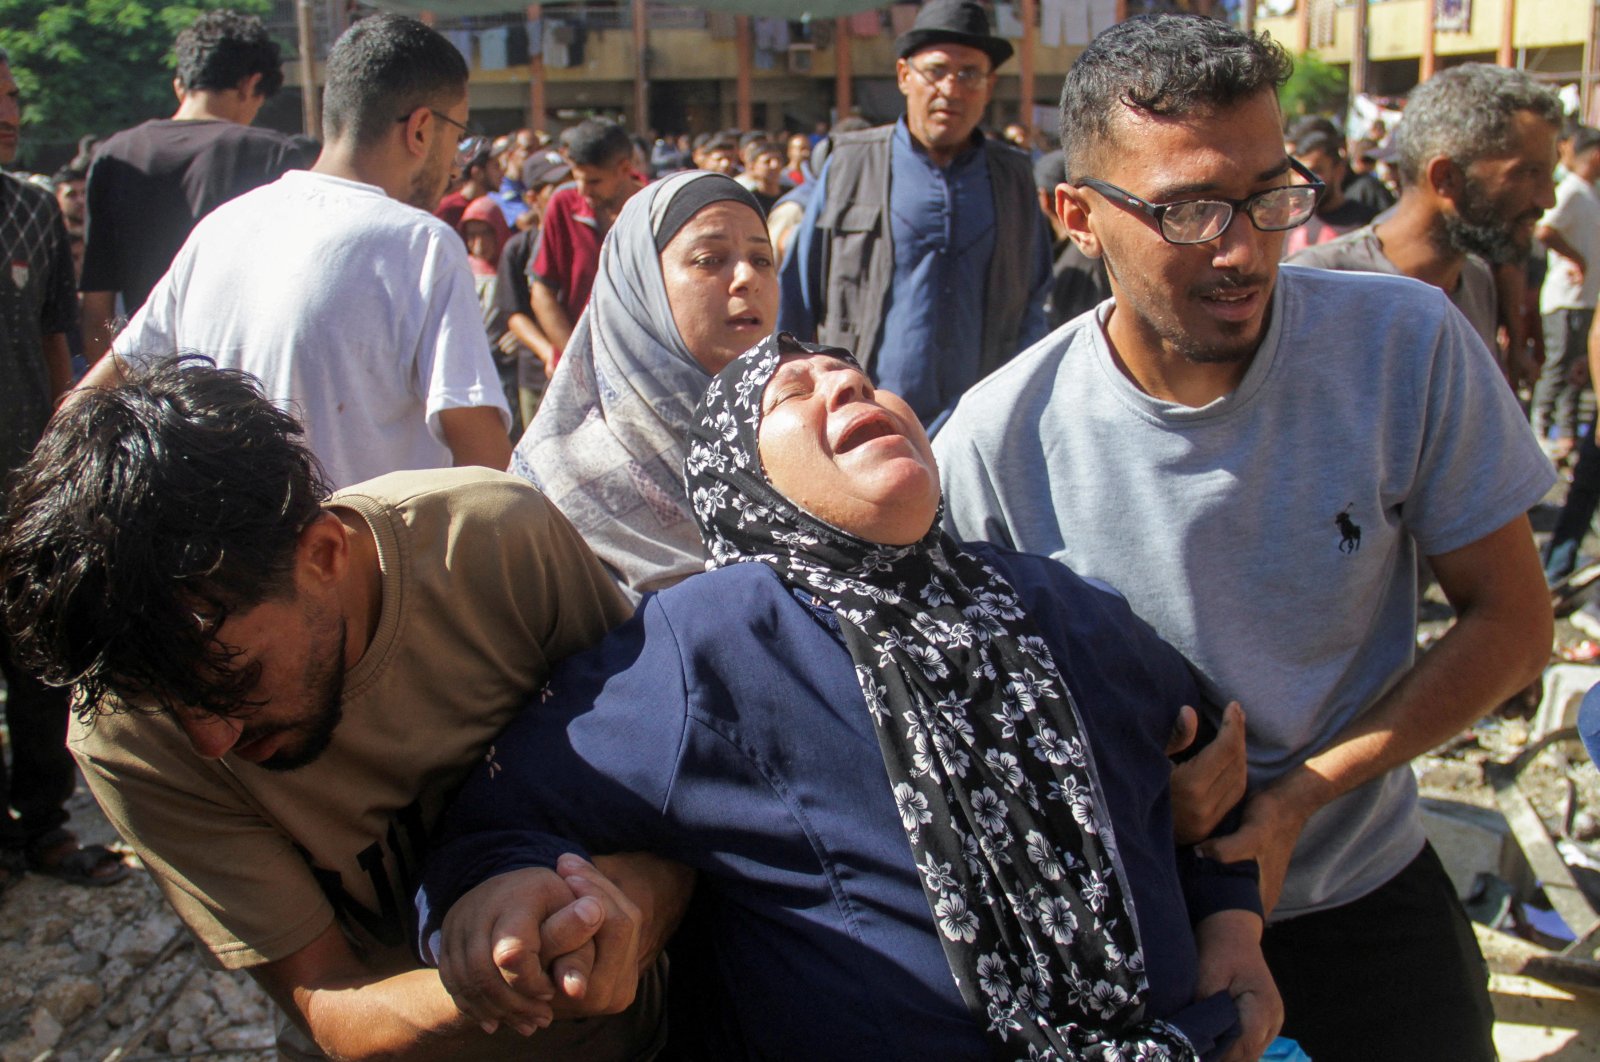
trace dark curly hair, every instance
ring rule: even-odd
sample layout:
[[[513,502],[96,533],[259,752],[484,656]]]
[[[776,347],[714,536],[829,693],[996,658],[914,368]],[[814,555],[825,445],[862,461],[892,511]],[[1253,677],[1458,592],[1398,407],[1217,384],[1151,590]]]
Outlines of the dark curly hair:
[[[282,61],[279,45],[271,39],[259,17],[223,9],[204,13],[178,35],[175,45],[178,83],[187,91],[217,91],[235,88],[247,77],[258,72],[261,76],[256,91],[265,99],[276,94],[283,84]]]
[[[223,716],[249,710],[255,669],[235,666],[236,651],[214,637],[226,616],[290,594],[299,533],[320,514],[328,489],[297,421],[265,399],[255,378],[191,355],[167,359],[132,373],[120,387],[87,390],[69,400],[55,415],[29,461],[14,475],[0,529],[0,614],[23,665],[54,686],[76,686],[76,710],[82,720],[125,706],[171,710],[180,706]]]
[[[1074,63],[1064,81],[1060,107],[1061,144],[1070,181],[1085,176],[1094,164],[1094,149],[1112,137],[1114,116],[1123,105],[1156,116],[1180,116],[1196,111],[1230,107],[1264,90],[1281,88],[1293,70],[1292,59],[1265,33],[1251,35],[1213,18],[1185,14],[1136,16],[1110,28],[1096,37]]]

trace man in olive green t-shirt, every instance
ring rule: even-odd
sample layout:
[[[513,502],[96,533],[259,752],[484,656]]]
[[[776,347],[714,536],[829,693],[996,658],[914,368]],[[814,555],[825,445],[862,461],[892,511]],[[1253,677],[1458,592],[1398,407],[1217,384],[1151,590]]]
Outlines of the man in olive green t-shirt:
[[[545,999],[529,1001],[517,1029],[486,1035],[407,952],[424,839],[454,788],[562,656],[591,644],[628,614],[620,593],[569,523],[530,485],[502,473],[466,468],[394,473],[327,497],[297,422],[272,406],[245,374],[167,361],[112,389],[83,391],[58,414],[22,475],[0,533],[0,602],[19,647],[47,681],[76,686],[78,717],[68,741],[106,814],[151,869],[178,914],[223,967],[249,969],[297,1024],[279,1042],[286,1056],[630,1058],[659,1046],[661,991],[651,965],[688,892],[686,875],[644,857],[617,857],[598,868],[567,863],[539,885],[549,920],[530,943],[546,966],[559,954]],[[560,1019],[623,1012],[605,1020]]]

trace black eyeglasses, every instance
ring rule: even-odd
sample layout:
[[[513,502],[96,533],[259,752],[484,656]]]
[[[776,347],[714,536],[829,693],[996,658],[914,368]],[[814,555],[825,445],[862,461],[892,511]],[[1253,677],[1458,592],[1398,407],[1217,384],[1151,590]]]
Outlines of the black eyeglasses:
[[[464,170],[490,146],[489,138],[476,132],[467,125],[436,109],[429,107],[430,113],[440,120],[460,130],[463,135],[458,142],[454,161],[457,168]],[[407,122],[411,116],[411,112],[398,117],[397,122]]]
[[[1092,188],[1111,200],[1144,213],[1156,222],[1158,231],[1167,242],[1179,245],[1201,244],[1216,239],[1226,231],[1237,212],[1244,212],[1258,230],[1271,232],[1288,230],[1307,223],[1326,185],[1296,159],[1289,158],[1290,168],[1309,183],[1266,190],[1242,199],[1197,199],[1165,204],[1153,204],[1114,185],[1092,178],[1079,178],[1071,184]]]

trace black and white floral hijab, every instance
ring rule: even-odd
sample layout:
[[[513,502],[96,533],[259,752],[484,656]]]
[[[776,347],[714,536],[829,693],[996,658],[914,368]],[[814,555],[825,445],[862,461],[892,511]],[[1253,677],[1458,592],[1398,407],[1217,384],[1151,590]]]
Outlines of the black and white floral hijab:
[[[913,546],[893,547],[866,542],[803,511],[770,486],[761,465],[757,444],[763,391],[785,355],[823,353],[856,364],[845,350],[802,344],[785,332],[762,341],[715,376],[700,404],[685,466],[687,490],[714,567],[743,562],[767,563],[790,586],[811,593],[834,609],[877,733],[890,783],[945,953],[964,999],[986,1032],[996,1059],[1193,1060],[1197,1053],[1181,1032],[1144,1014],[1148,987],[1131,903],[1078,711],[1049,650],[1003,577],[942,534],[938,522]]]

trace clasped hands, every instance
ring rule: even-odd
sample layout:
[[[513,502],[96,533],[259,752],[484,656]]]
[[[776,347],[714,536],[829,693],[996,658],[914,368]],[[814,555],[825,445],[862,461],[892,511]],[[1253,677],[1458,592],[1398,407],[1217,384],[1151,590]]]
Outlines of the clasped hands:
[[[490,878],[460,897],[443,920],[438,946],[439,976],[461,1012],[491,1034],[504,1024],[527,1036],[561,1018],[620,1013],[634,1002],[641,962],[642,917],[640,910],[601,869],[574,854],[561,855],[555,869],[527,867]]]

